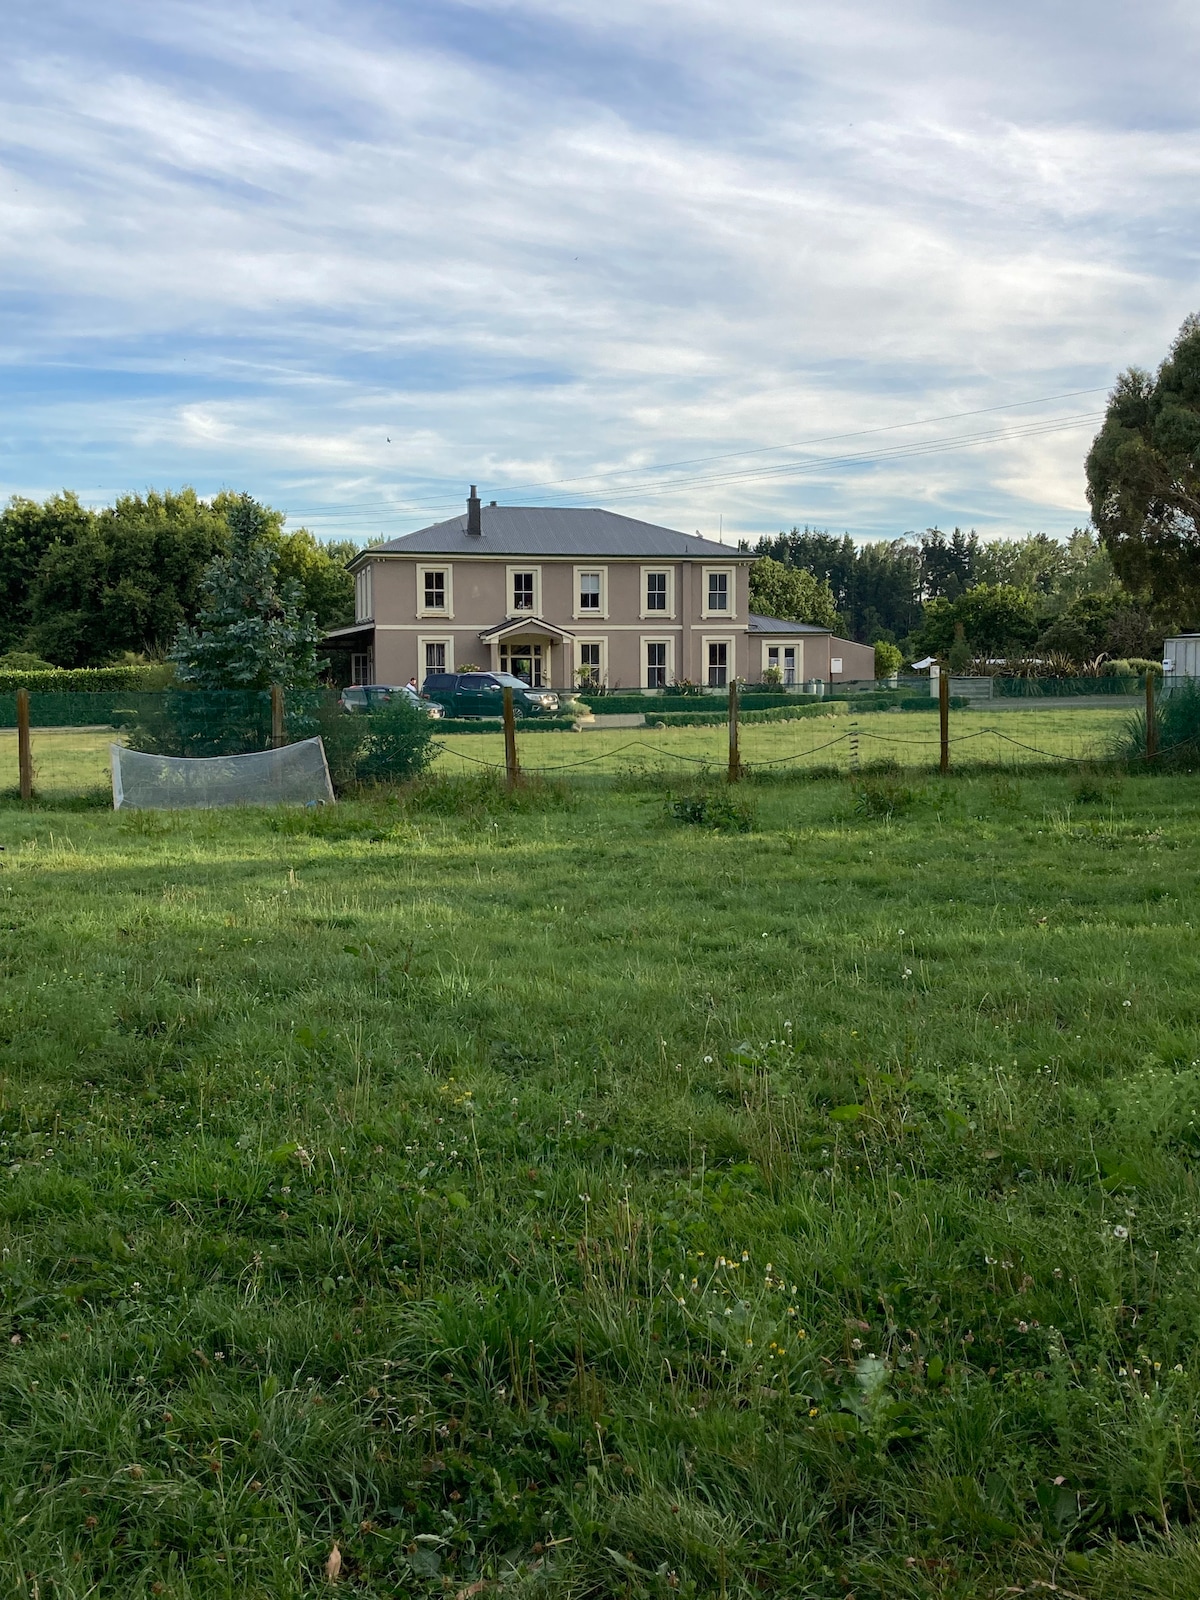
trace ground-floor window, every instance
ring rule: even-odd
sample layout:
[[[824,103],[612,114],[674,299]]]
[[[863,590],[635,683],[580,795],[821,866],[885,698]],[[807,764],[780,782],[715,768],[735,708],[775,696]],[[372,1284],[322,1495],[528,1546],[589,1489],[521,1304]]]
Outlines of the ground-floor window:
[[[577,642],[577,653],[578,659],[577,676],[580,688],[599,686],[602,676],[601,645],[599,641]]]
[[[667,642],[649,642],[646,647],[646,687],[654,689],[666,688],[668,667],[667,658]]]
[[[707,682],[710,687],[724,687],[728,681],[728,643],[723,641],[710,641],[707,650]]]
[[[767,651],[768,667],[773,668],[780,673],[782,682],[787,685],[794,685],[797,680],[797,669],[796,648],[792,646],[770,646]]]
[[[447,650],[445,641],[427,641],[424,650],[424,664],[426,672],[445,672],[447,668]]]
[[[543,647],[541,643],[512,641],[500,644],[500,671],[510,673],[532,687],[543,687]]]
[[[351,682],[355,684],[368,684],[372,681],[371,676],[371,651],[351,653]]]

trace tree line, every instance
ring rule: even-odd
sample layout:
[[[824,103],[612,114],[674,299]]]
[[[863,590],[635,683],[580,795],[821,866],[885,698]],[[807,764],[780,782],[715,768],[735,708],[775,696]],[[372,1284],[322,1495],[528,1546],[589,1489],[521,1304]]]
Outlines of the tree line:
[[[957,658],[1034,657],[1084,667],[1102,658],[1155,657],[1166,634],[1200,623],[1200,316],[1189,316],[1155,375],[1133,367],[1119,378],[1085,464],[1093,525],[1060,542],[1043,534],[987,541],[958,528],[866,544],[806,527],[759,540],[749,584],[753,611],[827,626],[899,658],[931,654]],[[359,547],[349,542],[320,543],[307,530],[285,531],[283,514],[230,492],[205,500],[187,489],[122,496],[113,507],[89,510],[67,491],[41,502],[15,497],[0,514],[0,655],[24,654],[63,667],[103,665],[129,656],[163,660],[200,614],[212,565],[231,552],[231,529],[253,504],[255,538],[272,576],[316,630],[353,620],[353,584],[345,565]]]
[[[1115,657],[1144,656],[1160,650],[1164,621],[1159,607],[1123,587],[1106,548],[1092,530],[1077,528],[1066,542],[1035,533],[1022,538],[983,540],[973,531],[929,529],[923,535],[859,545],[850,537],[799,527],[759,541],[753,550],[761,559],[753,571],[751,597],[753,608],[822,624],[863,642],[898,646],[902,656],[943,655],[961,638],[972,654],[1052,654],[1082,664],[1104,654]],[[792,594],[793,576],[803,573],[809,582]]]
[[[1133,367],[1120,376],[1109,398],[1105,420],[1087,455],[1086,474],[1093,529],[1078,529],[1064,542],[1037,533],[1015,539],[981,540],[974,531],[928,529],[925,534],[865,545],[804,526],[757,542],[750,601],[756,610],[836,627],[853,638],[899,649],[901,655],[1030,656],[1084,667],[1100,658],[1158,657],[1165,633],[1194,630],[1200,622],[1200,315],[1187,318],[1155,374]]]
[[[182,631],[196,621],[203,604],[205,578],[215,560],[231,552],[231,527],[248,498],[228,491],[207,500],[186,489],[121,496],[113,506],[94,510],[84,506],[68,491],[40,501],[16,497],[0,513],[0,655],[28,656],[61,667],[98,666],[129,658],[165,659]],[[305,529],[285,530],[283,513],[258,506],[259,533],[277,581],[297,589],[299,607],[322,629],[353,621],[353,582],[345,566],[359,547],[351,542],[322,543]]]

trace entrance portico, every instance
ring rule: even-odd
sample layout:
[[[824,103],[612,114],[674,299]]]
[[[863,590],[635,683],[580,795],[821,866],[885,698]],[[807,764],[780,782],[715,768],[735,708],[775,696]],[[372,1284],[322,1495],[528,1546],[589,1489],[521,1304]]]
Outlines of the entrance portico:
[[[574,634],[540,618],[520,617],[480,633],[479,638],[491,651],[491,670],[508,672],[534,687],[571,687],[573,664],[571,659]]]

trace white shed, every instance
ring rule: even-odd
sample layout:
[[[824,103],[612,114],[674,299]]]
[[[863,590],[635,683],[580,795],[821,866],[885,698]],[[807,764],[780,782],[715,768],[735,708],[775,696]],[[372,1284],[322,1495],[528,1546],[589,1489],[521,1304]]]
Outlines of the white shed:
[[[1162,666],[1164,677],[1200,678],[1200,633],[1188,633],[1166,638],[1164,642]]]

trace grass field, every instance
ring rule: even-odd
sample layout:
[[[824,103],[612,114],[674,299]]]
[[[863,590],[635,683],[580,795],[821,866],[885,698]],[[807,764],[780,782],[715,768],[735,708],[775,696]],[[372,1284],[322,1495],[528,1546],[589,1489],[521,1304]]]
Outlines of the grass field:
[[[1199,847],[1193,779],[995,776],[832,780],[749,788],[750,832],[720,833],[671,821],[653,781],[506,796],[462,781],[326,812],[143,815],[0,808],[0,1291],[0,1594],[41,1600],[155,1596],[283,1600],[321,1590],[335,1545],[344,1595],[960,1597],[1024,1595],[1190,1597],[1200,1593],[1200,1494],[1199,965],[1195,932]]]
[[[848,771],[853,763],[892,760],[903,766],[936,767],[940,753],[937,713],[880,712],[815,718],[782,723],[746,723],[740,730],[740,748],[743,761],[768,768],[826,766]],[[1104,757],[1113,736],[1129,720],[1129,707],[1074,709],[1036,704],[1031,708],[953,712],[951,721],[952,763],[1018,766],[1045,760],[1094,760]],[[706,728],[613,729],[517,735],[522,765],[532,770],[547,769],[563,776],[612,773],[631,767],[687,775],[702,761],[721,769],[728,760],[728,729],[725,725]],[[503,738],[498,734],[446,735],[438,769],[449,772],[470,772],[481,761],[504,765]]]
[[[907,767],[936,767],[939,749],[937,714],[887,712],[743,726],[741,737],[743,760],[766,768],[826,766],[848,771],[852,764],[888,759]],[[964,765],[1017,766],[1103,758],[1113,736],[1129,718],[1130,706],[1074,708],[1036,703],[951,714],[952,762]],[[724,726],[705,728],[639,729],[519,734],[521,760],[528,769],[548,768],[570,780],[636,769],[659,769],[686,777],[709,763],[718,768],[728,760],[728,734]],[[118,736],[110,730],[34,729],[33,746],[38,791],[44,796],[63,798],[101,791],[109,785],[109,742]],[[443,735],[438,767],[443,772],[463,774],[481,770],[480,763],[503,766],[503,738],[497,734]],[[0,731],[0,788],[16,785],[16,733]]]

